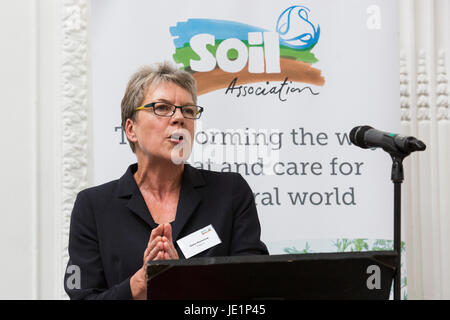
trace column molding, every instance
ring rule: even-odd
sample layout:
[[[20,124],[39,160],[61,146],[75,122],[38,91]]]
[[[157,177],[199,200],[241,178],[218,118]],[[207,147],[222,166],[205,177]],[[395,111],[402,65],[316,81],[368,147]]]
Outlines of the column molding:
[[[399,0],[400,54],[400,107],[402,111],[401,121],[404,134],[411,134],[423,140],[427,145],[427,151],[410,156],[406,161],[405,198],[403,202],[404,212],[404,227],[407,251],[407,260],[408,298],[419,299],[450,299],[450,276],[445,274],[450,266],[449,223],[450,208],[448,199],[450,195],[450,176],[447,167],[450,160],[449,148],[448,89],[448,76],[449,32],[450,6],[447,0]]]
[[[68,260],[68,244],[71,212],[77,195],[80,190],[87,188],[89,184],[90,150],[89,146],[91,139],[89,139],[90,107],[90,70],[89,29],[89,18],[90,0],[63,0],[61,11],[61,30],[62,34],[61,41],[61,95],[62,151],[62,193],[61,204],[62,208],[61,231],[61,254],[62,258],[61,275],[62,277]],[[62,290],[62,297],[66,296]]]
[[[39,136],[38,142],[39,156],[39,218],[38,225],[39,243],[38,280],[35,299],[67,299],[63,285],[63,280],[68,257],[68,243],[71,213],[76,196],[79,191],[89,186],[92,180],[91,125],[91,103],[89,31],[90,0],[50,0],[37,2],[37,26],[39,41],[38,59],[39,65],[39,106],[38,110]]]

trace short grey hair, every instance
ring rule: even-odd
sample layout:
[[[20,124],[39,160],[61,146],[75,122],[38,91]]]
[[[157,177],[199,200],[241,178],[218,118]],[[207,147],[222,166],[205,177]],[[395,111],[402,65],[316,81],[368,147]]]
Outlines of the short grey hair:
[[[167,62],[157,63],[152,65],[144,66],[132,75],[127,85],[125,93],[121,103],[122,128],[125,130],[126,119],[130,119],[135,121],[136,110],[143,102],[144,97],[148,88],[159,85],[164,82],[171,82],[176,84],[190,93],[195,104],[197,103],[197,88],[195,79],[189,72],[178,69],[174,64]],[[133,142],[129,141],[130,146],[133,152],[135,152],[135,147]]]

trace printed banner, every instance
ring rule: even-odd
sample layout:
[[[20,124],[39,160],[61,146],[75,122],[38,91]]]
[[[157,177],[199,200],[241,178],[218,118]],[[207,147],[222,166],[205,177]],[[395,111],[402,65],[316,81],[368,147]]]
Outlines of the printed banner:
[[[252,1],[164,1],[117,0],[98,1],[92,1],[92,57],[94,181],[98,184],[119,178],[130,164],[136,161],[120,125],[120,104],[128,79],[140,66],[167,60],[192,73],[198,84],[198,104],[206,108],[201,119],[197,120],[193,151],[188,160],[194,167],[226,172],[239,172],[252,187],[262,227],[262,240],[267,244],[271,254],[310,252],[375,250],[392,248],[393,228],[393,188],[390,180],[391,160],[382,150],[364,150],[351,145],[348,134],[355,125],[370,125],[380,130],[395,132],[400,130],[397,23],[397,2],[388,0]]]

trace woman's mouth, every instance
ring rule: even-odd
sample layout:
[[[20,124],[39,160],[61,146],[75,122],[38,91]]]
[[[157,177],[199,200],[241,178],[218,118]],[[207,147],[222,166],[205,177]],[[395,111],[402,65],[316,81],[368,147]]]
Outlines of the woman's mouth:
[[[182,142],[184,138],[182,134],[180,133],[173,133],[169,138],[172,143],[176,143],[177,144]]]

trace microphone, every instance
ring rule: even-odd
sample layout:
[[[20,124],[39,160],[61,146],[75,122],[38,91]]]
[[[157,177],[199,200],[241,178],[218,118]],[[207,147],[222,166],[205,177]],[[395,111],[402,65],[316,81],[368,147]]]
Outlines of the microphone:
[[[352,129],[350,133],[350,141],[355,145],[365,149],[368,148],[377,148],[379,147],[389,153],[408,155],[412,152],[417,151],[422,151],[426,149],[426,145],[421,141],[411,136],[407,137],[398,134],[385,132],[377,130],[369,126],[357,126]]]

